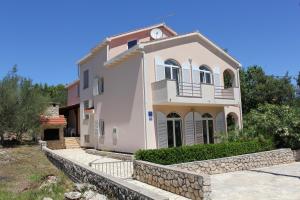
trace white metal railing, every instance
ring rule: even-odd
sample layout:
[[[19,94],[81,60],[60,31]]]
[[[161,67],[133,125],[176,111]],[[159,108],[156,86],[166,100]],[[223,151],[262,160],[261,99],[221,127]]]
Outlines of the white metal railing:
[[[177,94],[180,96],[184,96],[197,97],[201,97],[202,92],[201,91],[201,85],[196,83],[181,82],[177,82]]]
[[[131,178],[133,173],[133,162],[131,161],[122,161],[104,162],[100,162],[99,160],[95,160],[95,161],[88,163],[90,164],[88,165],[96,170],[109,175],[116,177],[125,179],[127,178]]]
[[[222,86],[214,86],[215,90],[215,98],[233,99],[234,99],[234,88],[225,88]]]

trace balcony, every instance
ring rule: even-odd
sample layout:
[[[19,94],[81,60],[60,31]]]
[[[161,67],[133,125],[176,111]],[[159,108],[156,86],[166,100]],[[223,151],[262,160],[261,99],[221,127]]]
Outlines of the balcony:
[[[209,84],[201,84],[180,82],[178,83],[174,80],[167,80],[163,80],[152,83],[152,99],[154,105],[166,105],[187,104],[185,105],[191,104],[200,105],[198,104],[209,105],[235,105],[239,104],[239,98],[240,91],[239,93],[239,88],[226,88]]]

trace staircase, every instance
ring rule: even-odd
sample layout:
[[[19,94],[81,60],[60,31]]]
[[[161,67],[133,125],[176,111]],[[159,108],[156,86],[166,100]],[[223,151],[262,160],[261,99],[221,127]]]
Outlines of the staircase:
[[[80,137],[66,137],[64,138],[65,142],[65,146],[67,150],[68,149],[80,148]]]

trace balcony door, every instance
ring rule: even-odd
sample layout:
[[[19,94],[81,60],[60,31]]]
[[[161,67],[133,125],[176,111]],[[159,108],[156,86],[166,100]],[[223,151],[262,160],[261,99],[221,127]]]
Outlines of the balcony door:
[[[182,146],[182,123],[181,117],[176,113],[171,113],[167,115],[167,125],[168,143],[168,147],[177,147]]]
[[[207,113],[206,113],[202,115],[202,122],[203,132],[203,136],[204,144],[213,144],[214,142],[214,128],[213,119],[211,115]]]

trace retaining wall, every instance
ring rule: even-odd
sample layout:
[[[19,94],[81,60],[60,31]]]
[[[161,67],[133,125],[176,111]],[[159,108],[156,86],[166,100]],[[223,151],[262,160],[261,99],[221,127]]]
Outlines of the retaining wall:
[[[266,151],[257,153],[247,154],[236,156],[222,158],[209,160],[189,162],[187,163],[182,163],[173,165],[169,165],[169,166],[187,170],[193,172],[197,173],[212,174],[216,174],[230,172],[245,170],[256,168],[265,167],[281,164],[290,163],[295,161],[295,158],[291,149],[276,149],[278,150]]]
[[[198,199],[209,200],[211,191],[210,180],[210,176],[191,172],[184,170],[161,165],[143,161],[138,160],[134,160],[133,163],[134,170],[133,174],[133,178],[137,180],[162,189],[188,198],[194,199]]]
[[[95,185],[100,192],[108,196],[113,199],[124,200],[122,199],[135,200],[167,200],[168,198],[156,194],[142,188],[129,183],[121,179],[110,176],[97,171],[89,167],[77,162],[69,160],[58,155],[53,151],[44,146],[43,147],[44,143],[41,143],[42,149],[45,153],[49,160],[60,169],[70,176],[74,181],[79,182],[84,182],[89,183]]]

